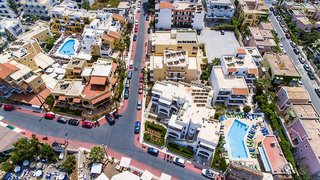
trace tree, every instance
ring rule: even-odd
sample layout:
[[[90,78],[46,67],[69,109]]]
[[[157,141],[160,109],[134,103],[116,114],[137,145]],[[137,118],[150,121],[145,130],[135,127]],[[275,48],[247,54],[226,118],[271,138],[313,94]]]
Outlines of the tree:
[[[13,166],[10,162],[6,161],[2,163],[1,164],[0,166],[2,167],[0,169],[5,172],[9,172],[13,170]]]
[[[217,66],[221,65],[221,61],[220,58],[214,58],[212,61],[213,66]]]
[[[55,152],[51,146],[47,144],[42,144],[40,148],[40,157],[43,158],[47,159],[50,161],[48,162],[53,162],[55,161],[57,157],[56,158],[56,154]]]
[[[20,15],[19,14],[18,6],[15,0],[7,0],[7,2],[9,6],[16,15]]]
[[[83,0],[82,5],[83,9],[90,10],[90,2],[87,0]]]
[[[51,94],[45,99],[45,103],[50,106],[52,106],[54,103],[54,98],[52,94]]]
[[[102,162],[105,156],[105,153],[103,147],[99,146],[95,146],[90,150],[89,159],[93,162]]]
[[[46,47],[48,50],[49,52],[51,50],[54,45],[55,39],[53,38],[51,38],[47,40],[47,44]]]
[[[248,113],[251,111],[251,107],[247,105],[243,107],[243,112]]]
[[[205,81],[207,81],[209,79],[210,75],[210,74],[206,69],[205,72],[204,70],[200,76],[200,80]]]
[[[256,80],[255,80],[254,84],[257,90],[256,94],[258,94],[258,95],[263,93],[264,90],[266,94],[269,91],[267,90],[271,88],[271,81],[268,79],[264,78],[260,78]]]
[[[25,160],[31,160],[36,157],[37,153],[38,149],[39,151],[38,143],[35,142],[38,140],[32,139],[29,142],[29,140],[25,138],[22,138],[13,144],[14,148],[14,149],[10,154],[10,158],[14,164],[22,163]]]
[[[311,180],[313,179],[309,172],[307,167],[303,166],[300,166],[298,169],[299,175],[298,179],[301,180]]]
[[[75,170],[76,166],[76,159],[74,155],[67,155],[66,160],[61,164],[63,165],[61,165],[64,170],[69,174],[70,174]]]

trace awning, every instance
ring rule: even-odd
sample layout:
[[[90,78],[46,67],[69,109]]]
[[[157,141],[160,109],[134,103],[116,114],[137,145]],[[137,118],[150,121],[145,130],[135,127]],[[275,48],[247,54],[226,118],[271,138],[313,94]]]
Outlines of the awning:
[[[128,180],[126,179],[133,180],[140,180],[139,176],[136,175],[128,171],[124,171],[124,172],[114,175],[111,179],[112,180],[125,180],[123,179]]]
[[[81,74],[82,70],[80,69],[75,69],[74,68],[73,73],[77,74]]]
[[[109,178],[103,173],[101,173],[97,178],[96,180],[109,180]]]
[[[167,174],[163,173],[161,173],[160,180],[171,180],[171,176]]]
[[[101,101],[106,99],[112,96],[112,93],[110,92],[108,93],[103,95],[93,100],[92,99],[92,104],[96,104]]]
[[[139,178],[142,180],[151,180],[153,178],[153,174],[146,170],[145,170],[141,177]]]
[[[80,98],[73,98],[73,103],[80,103]]]
[[[107,81],[107,77],[92,76],[90,80],[90,84],[101,85],[105,85],[106,81]]]
[[[250,69],[248,69],[248,74],[251,74],[258,75],[258,69],[254,68]]]
[[[249,90],[246,88],[233,88],[232,91],[234,95],[248,95],[249,94]]]
[[[232,73],[237,71],[237,68],[228,68],[228,72],[231,72]]]
[[[59,96],[58,100],[62,101],[66,100],[66,97],[64,95],[60,95],[62,96]]]
[[[122,157],[120,163],[120,167],[123,167],[128,168],[129,167],[131,162],[131,158]]]
[[[262,162],[263,165],[266,172],[271,172],[271,167],[269,163],[268,158],[266,155],[265,151],[264,151],[263,147],[258,147],[258,151],[259,151]]]
[[[100,174],[102,170],[102,163],[93,163],[93,165],[92,165],[90,173],[93,174]]]

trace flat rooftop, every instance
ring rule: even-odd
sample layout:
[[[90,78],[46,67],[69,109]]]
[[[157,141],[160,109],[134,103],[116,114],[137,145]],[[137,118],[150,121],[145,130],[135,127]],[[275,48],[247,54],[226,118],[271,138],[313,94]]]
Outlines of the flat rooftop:
[[[312,104],[293,104],[295,105],[291,105],[293,106],[295,111],[299,117],[300,118],[315,118],[319,117],[319,114],[318,113]]]
[[[288,76],[297,77],[301,77],[295,66],[291,60],[291,58],[286,54],[280,54],[266,53],[264,56],[264,57],[267,61],[269,63],[270,67],[272,70],[274,75],[277,76]]]
[[[261,28],[255,27],[249,27],[250,33],[253,38],[258,46],[275,46],[277,45],[274,39],[272,32],[269,30],[259,29]]]
[[[309,100],[310,98],[308,91],[303,87],[295,87],[283,86],[282,88],[286,90],[288,94],[290,100],[291,99],[302,99]]]
[[[281,174],[285,173],[284,168],[287,164],[287,162],[281,149],[276,137],[273,135],[267,135],[262,142],[262,144],[265,154],[267,157],[269,164],[271,168],[272,174]]]
[[[13,144],[20,138],[23,138],[23,136],[16,132],[12,130],[8,129],[8,128],[1,125],[0,126],[0,152],[6,151],[7,150],[11,150],[9,149],[13,148]]]
[[[83,90],[85,87],[85,86],[82,82],[82,80],[65,80],[57,83],[55,87],[52,91],[52,93],[57,94],[59,94],[69,96],[79,96],[81,95]]]
[[[27,40],[32,38],[34,36],[38,34],[43,31],[49,31],[50,33],[49,25],[48,23],[44,21],[38,20],[38,22],[37,20],[33,26],[28,29],[30,30],[24,33],[19,36],[19,39],[23,40]]]
[[[319,144],[320,140],[319,131],[320,127],[320,123],[319,119],[315,119],[309,120],[311,119],[305,120],[301,119],[300,121],[304,128],[307,133],[308,137],[308,139],[309,143],[312,148],[312,150],[318,158],[320,155],[320,151]],[[319,157],[318,160],[319,162]]]
[[[187,51],[176,51],[166,50],[163,56],[151,56],[150,59],[151,59],[150,63],[152,68],[155,69],[161,69],[165,66],[163,65],[166,64],[166,66],[175,67],[186,67],[186,69],[193,69],[197,70],[198,68],[198,64],[199,62],[197,57],[189,57]]]
[[[248,89],[247,84],[244,78],[242,77],[240,77],[228,76],[224,74],[222,68],[220,67],[213,67],[211,73],[214,73],[216,78],[216,82],[219,87],[219,89],[230,90],[234,89],[235,88]]]
[[[179,43],[199,43],[197,35],[195,30],[172,30],[170,31],[156,31],[152,36],[152,41],[156,44],[162,44],[175,45]]]

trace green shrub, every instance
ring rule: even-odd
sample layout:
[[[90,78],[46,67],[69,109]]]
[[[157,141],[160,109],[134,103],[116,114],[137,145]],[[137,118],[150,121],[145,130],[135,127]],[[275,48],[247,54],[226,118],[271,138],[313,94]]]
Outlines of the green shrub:
[[[168,150],[178,154],[185,157],[190,158],[192,158],[194,154],[195,153],[191,150],[187,148],[171,142],[169,142],[167,146]]]
[[[77,116],[81,116],[82,114],[82,110],[74,110],[63,107],[60,107],[56,106],[53,108],[53,112],[57,113],[58,112],[59,112],[63,113]]]

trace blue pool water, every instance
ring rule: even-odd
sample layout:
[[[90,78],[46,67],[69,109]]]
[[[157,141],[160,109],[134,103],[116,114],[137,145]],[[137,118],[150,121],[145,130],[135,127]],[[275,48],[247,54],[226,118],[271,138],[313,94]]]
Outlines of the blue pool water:
[[[234,158],[248,158],[248,153],[246,148],[244,139],[246,135],[247,129],[248,131],[248,126],[238,120],[234,120],[234,121],[230,129],[227,138],[228,136],[228,142],[231,153],[231,157]]]
[[[75,50],[74,45],[75,45],[75,41],[74,39],[70,39],[66,41],[60,49],[59,52],[60,54],[70,56],[74,55]]]

